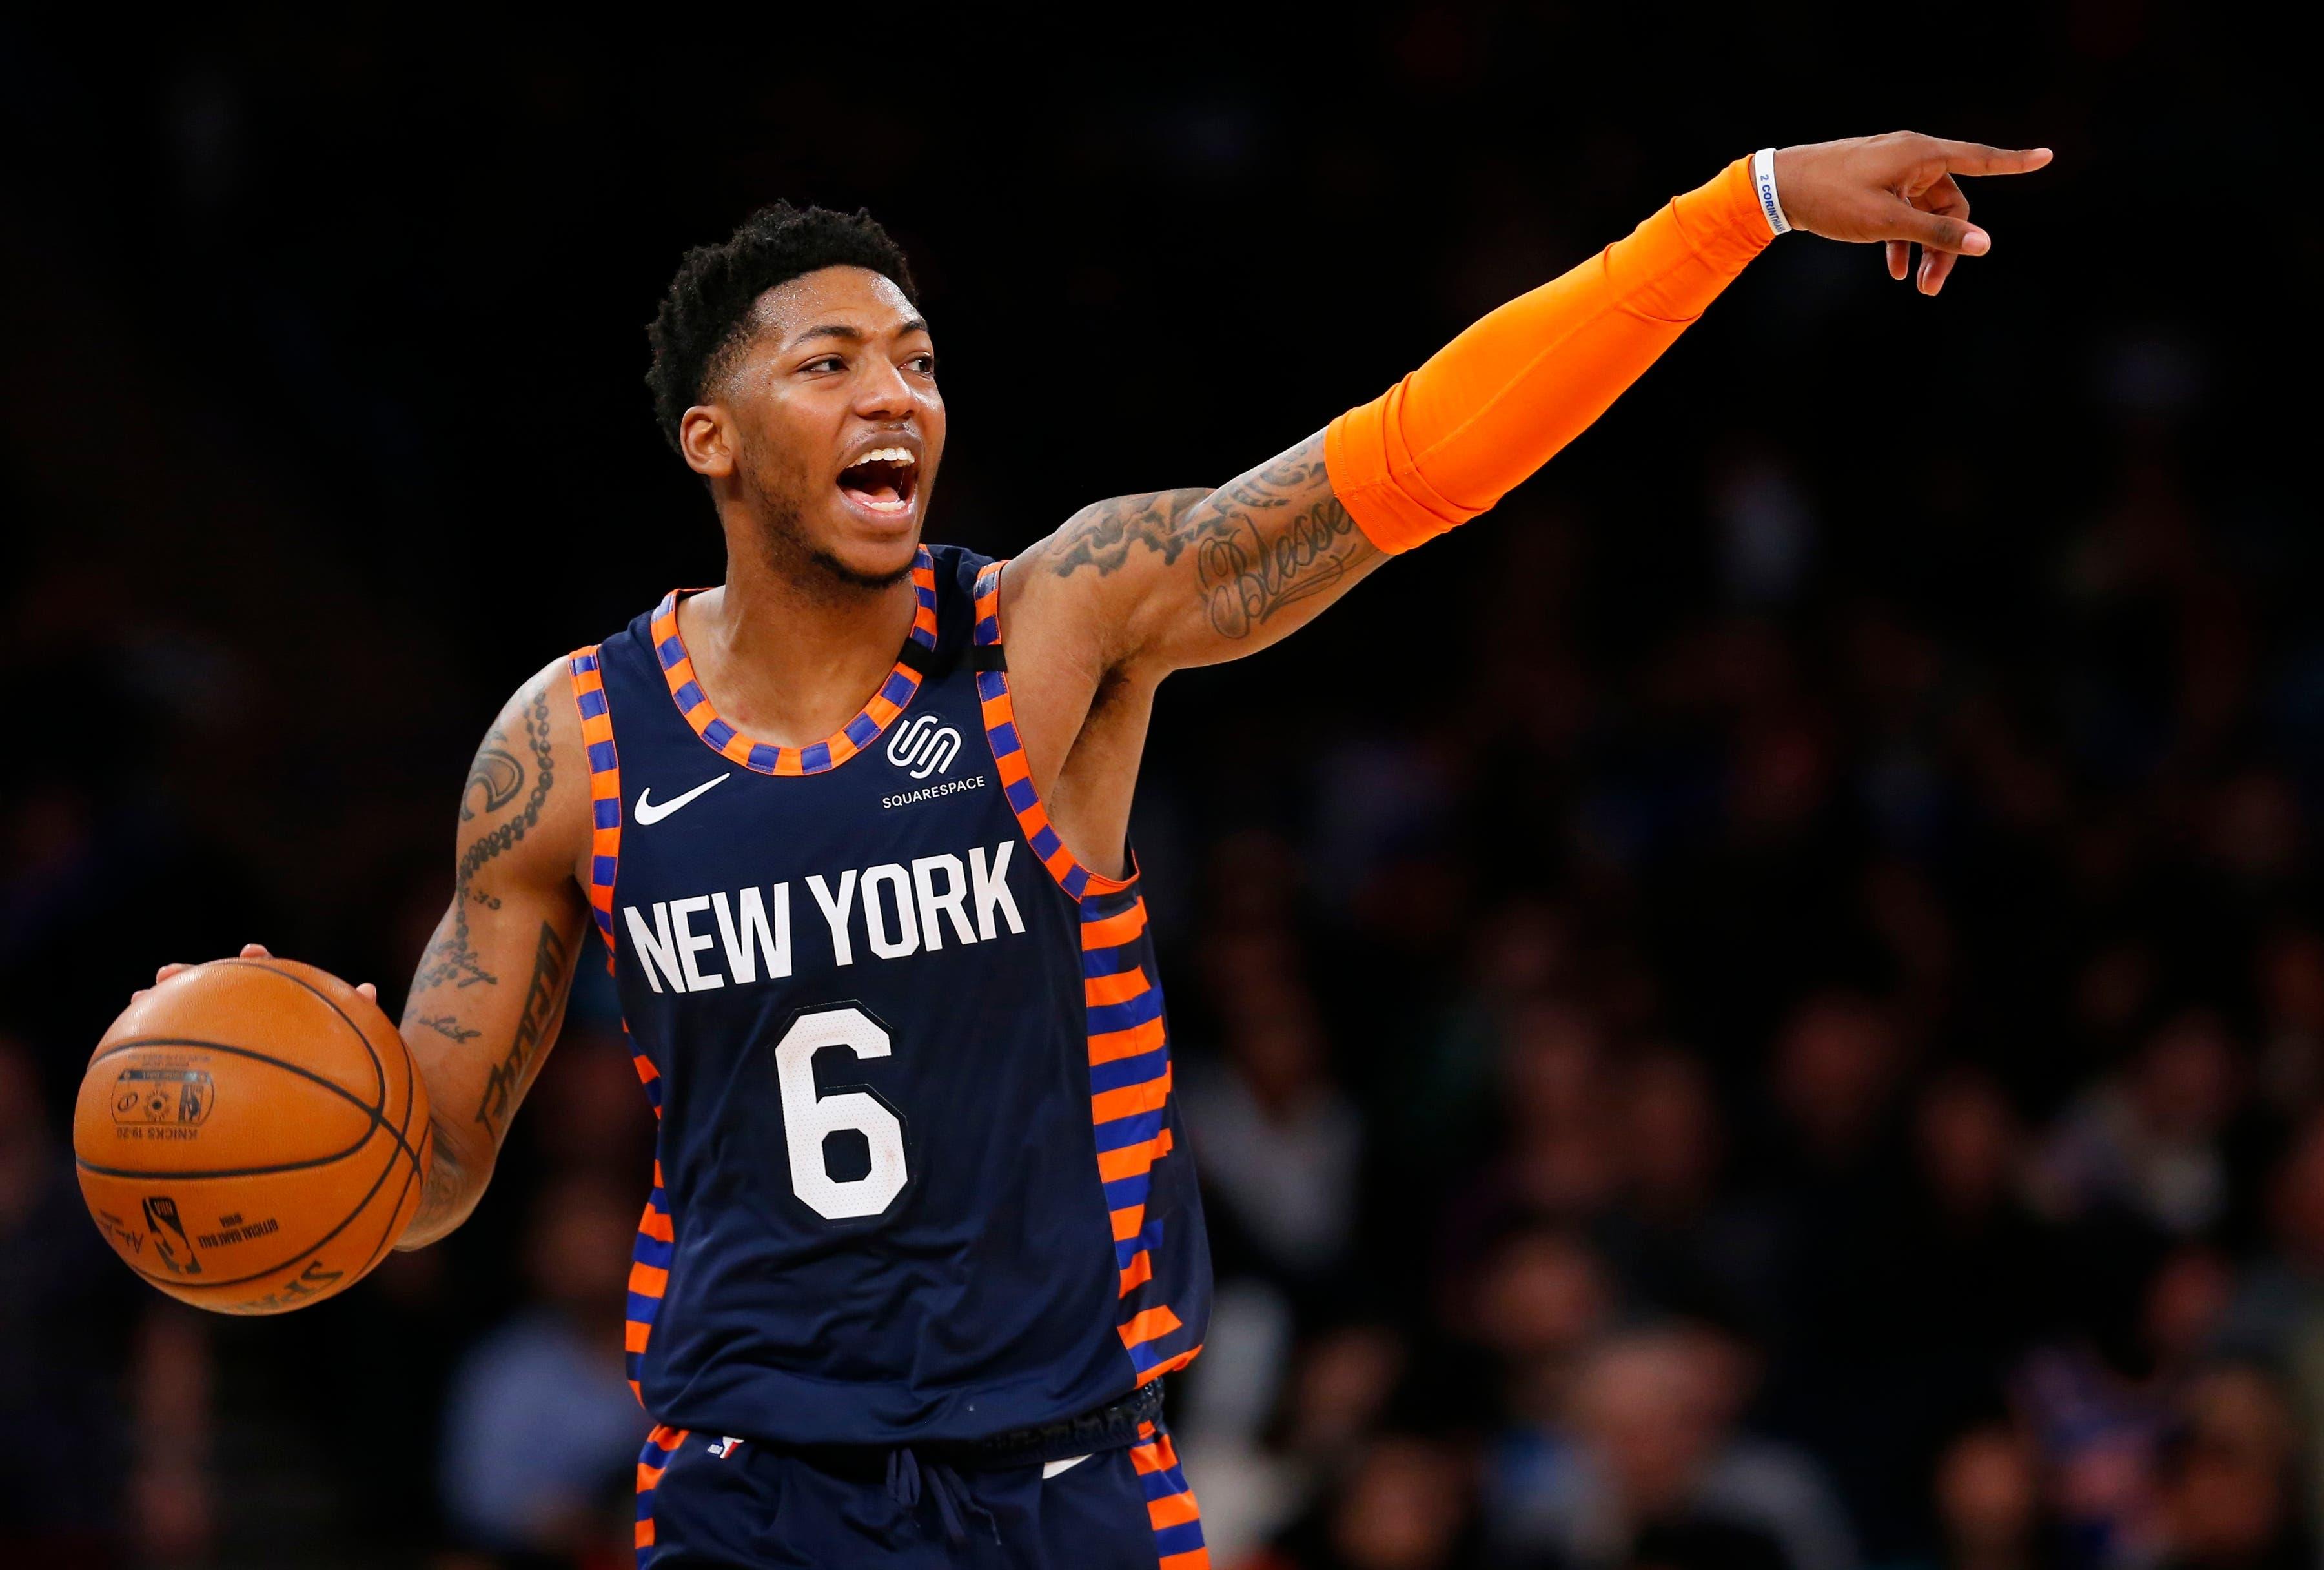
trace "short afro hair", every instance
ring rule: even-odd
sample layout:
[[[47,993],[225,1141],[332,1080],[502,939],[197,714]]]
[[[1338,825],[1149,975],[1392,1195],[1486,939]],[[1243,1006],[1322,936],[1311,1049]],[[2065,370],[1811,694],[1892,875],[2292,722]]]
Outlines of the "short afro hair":
[[[731,363],[748,337],[748,319],[763,292],[806,273],[834,265],[859,266],[888,277],[917,307],[917,288],[902,251],[865,209],[849,215],[816,206],[798,208],[781,200],[756,210],[723,243],[693,248],[686,254],[647,330],[653,353],[647,378],[659,423],[675,450],[682,415]]]

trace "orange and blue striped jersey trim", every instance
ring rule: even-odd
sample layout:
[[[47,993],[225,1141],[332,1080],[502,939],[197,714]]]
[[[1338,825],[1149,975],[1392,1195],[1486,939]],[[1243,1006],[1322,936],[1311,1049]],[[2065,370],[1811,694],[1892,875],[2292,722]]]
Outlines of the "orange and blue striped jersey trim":
[[[1016,725],[1006,670],[991,669],[976,672],[983,717],[1001,780],[1023,836],[1052,877],[1078,905],[1092,1112],[1097,1168],[1109,1214],[1120,1283],[1117,1329],[1140,1386],[1186,1364],[1202,1350],[1194,1332],[1174,1310],[1153,1268],[1164,1223],[1147,1214],[1155,1167],[1176,1148],[1168,1111],[1173,1081],[1162,993],[1134,867],[1126,880],[1092,873],[1072,855],[1052,827],[1033,782]],[[982,568],[975,583],[977,645],[1000,645],[999,588],[1001,562]]]
[[[1203,1533],[1198,1504],[1182,1470],[1170,1436],[1148,1421],[1139,1425],[1139,1443],[1130,1448],[1130,1458],[1140,1482],[1156,1545],[1159,1570],[1209,1570],[1210,1561]]]
[[[634,1396],[643,1404],[641,1383],[643,1361],[656,1316],[667,1291],[669,1275],[675,1251],[674,1225],[669,1206],[659,1153],[653,1163],[653,1186],[641,1215],[633,1245],[632,1263],[627,1284],[624,1332],[626,1374]]]
[[[660,1161],[660,1123],[663,1113],[663,1087],[660,1074],[650,1057],[636,1046],[624,1019],[622,1029],[632,1051],[633,1064],[656,1119],[656,1150],[652,1171],[652,1186],[633,1240],[632,1264],[627,1285],[624,1332],[625,1371],[633,1393],[643,1406],[641,1385],[643,1360],[658,1311],[667,1290],[669,1273],[674,1255],[674,1224],[668,1203]]]
[[[611,900],[617,874],[622,822],[619,771],[608,703],[604,690],[599,649],[595,645],[575,652],[568,662],[591,778],[593,833],[588,899],[613,969],[614,940]],[[674,1233],[659,1160],[659,1131],[652,1187],[634,1240],[624,1331],[628,1381],[642,1405],[641,1384],[642,1361],[656,1312],[665,1293],[674,1247]],[[659,1068],[632,1039],[632,1057],[659,1125],[662,1113],[662,1087]],[[631,1037],[625,1020],[622,1024],[625,1040]]]
[[[1113,879],[1091,872],[1077,862],[1056,834],[1030,777],[1029,765],[1015,722],[1007,674],[1003,670],[980,670],[975,675],[982,715],[1006,797],[1030,848],[1065,892],[1077,900],[1088,891],[1111,892],[1131,888],[1136,878]],[[984,565],[976,577],[974,642],[981,647],[1001,643],[999,618],[1000,581],[1003,560]]]
[[[621,1026],[657,1124],[651,1187],[633,1240],[632,1262],[626,1290],[624,1335],[626,1375],[634,1397],[644,1405],[641,1389],[643,1362],[657,1315],[667,1291],[669,1274],[675,1254],[674,1224],[669,1205],[660,1159],[663,1085],[659,1068],[635,1041],[624,1019]]]
[[[678,591],[673,590],[659,603],[650,621],[654,652],[678,709],[704,743],[729,761],[764,774],[781,776],[814,775],[836,767],[871,745],[909,702],[919,688],[923,675],[913,662],[899,659],[877,693],[849,723],[825,741],[797,748],[756,742],[720,716],[697,679],[678,623]],[[935,651],[937,631],[937,595],[934,559],[923,545],[910,571],[918,603],[908,641],[925,653]]]
[[[658,1425],[652,1428],[640,1455],[635,1473],[635,1522],[633,1538],[639,1565],[648,1563],[648,1551],[655,1546],[654,1496],[669,1461],[690,1436],[690,1430]]]
[[[1082,956],[1093,1119],[1098,1172],[1109,1214],[1119,1275],[1119,1334],[1141,1385],[1185,1365],[1201,1350],[1194,1331],[1181,1321],[1155,1276],[1154,1251],[1160,1246],[1164,1221],[1147,1215],[1155,1167],[1176,1149],[1167,1110],[1174,1082],[1161,992],[1155,972],[1144,903],[1134,888],[1081,897]]]
[[[608,972],[612,972],[614,944],[613,901],[622,827],[620,773],[608,702],[604,692],[599,647],[594,645],[576,651],[568,658],[571,683],[590,773],[592,830],[590,873],[586,894],[590,909],[607,951]]]

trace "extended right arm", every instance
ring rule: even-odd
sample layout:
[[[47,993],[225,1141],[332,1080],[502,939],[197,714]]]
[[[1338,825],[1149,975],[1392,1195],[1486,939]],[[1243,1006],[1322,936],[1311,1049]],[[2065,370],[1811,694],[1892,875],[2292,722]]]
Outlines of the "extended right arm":
[[[1903,133],[1784,149],[1771,155],[1774,190],[1761,191],[1758,159],[1742,159],[1703,187],[1676,198],[1623,240],[1481,319],[1388,392],[1225,485],[1123,496],[1086,508],[1011,561],[1001,577],[1001,615],[1009,627],[1013,708],[1033,775],[1058,833],[1105,864],[1119,854],[1154,688],[1172,670],[1247,656],[1305,624],[1393,556],[1484,513],[1592,422],[1665,351],[1788,219],[1788,226],[1840,240],[1886,243],[1891,275],[1904,278],[1912,245],[1923,247],[1919,288],[1936,294],[1957,257],[1989,251],[1955,176],[2020,173],[2046,164],[2046,150],[2012,151]]]
[[[1028,661],[1148,685],[1170,670],[1243,657],[1304,624],[1391,556],[1483,513],[1600,416],[1685,330],[1773,237],[1780,222],[1835,239],[1886,244],[1891,274],[1904,277],[1911,245],[1924,247],[1919,287],[1937,293],[1959,254],[1985,254],[1990,237],[1968,221],[1969,205],[1954,176],[2022,173],[2047,163],[2047,150],[2013,151],[1902,133],[1784,149],[1771,155],[1776,191],[1760,193],[1750,158],[1666,205],[1623,240],[1480,319],[1387,392],[1224,485],[1120,498],[1085,509],[1010,565],[1002,610]],[[1076,719],[1089,704],[1077,690],[1058,706]],[[1039,727],[1039,705],[1019,692],[1016,706]]]
[[[452,1231],[472,1212],[489,1179],[501,1141],[558,1029],[590,921],[576,874],[588,851],[590,800],[587,771],[566,662],[560,659],[536,675],[506,705],[477,753],[459,800],[454,894],[411,982],[401,1031],[429,1089],[435,1150],[420,1208],[397,1247],[420,1248]]]

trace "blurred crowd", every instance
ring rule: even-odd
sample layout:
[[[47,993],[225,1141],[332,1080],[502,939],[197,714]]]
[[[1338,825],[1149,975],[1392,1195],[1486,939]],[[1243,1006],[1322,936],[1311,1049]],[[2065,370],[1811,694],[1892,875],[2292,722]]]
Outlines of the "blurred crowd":
[[[2324,1386],[2324,937],[2312,900],[2313,736],[2258,649],[2286,632],[2222,559],[2158,429],[2144,431],[2058,565],[2056,664],[1995,679],[1900,605],[1851,596],[1802,615],[1729,584],[1728,606],[1609,670],[1531,620],[1500,620],[1463,697],[1394,735],[1351,741],[1318,762],[1311,841],[1253,830],[1213,842],[1179,1017],[1187,1112],[1221,1247],[1221,1324],[1187,1392],[1185,1445],[1218,1538],[1282,1570],[1449,1570],[1449,1566],[2247,1566],[2315,1564]],[[1488,581],[1579,600],[1593,586],[1554,520],[1514,521]],[[1711,497],[1747,521],[1797,502]],[[2067,699],[2043,716],[2012,703],[2052,682]]]
[[[2166,8],[2062,5],[2015,64],[1911,97],[1908,117],[2060,148],[2052,185],[1994,199],[1998,248],[1932,305],[1884,291],[1874,258],[1787,240],[1594,432],[1492,516],[1392,568],[1286,648],[1165,689],[1135,818],[1220,1284],[1208,1349],[1169,1393],[1219,1570],[2240,1570],[2317,1564],[2324,1534],[2324,623],[2301,402],[2272,393],[2314,335],[2301,315],[2255,332],[2245,306],[2318,254],[2313,217],[2231,261],[2171,230],[2129,251],[2091,236],[2199,162],[2218,208],[2269,203],[2293,96],[2245,90],[2255,64]],[[9,337],[0,505],[30,521],[0,556],[0,1564],[595,1570],[628,1564],[632,1465],[646,1423],[622,1380],[622,1288],[652,1137],[604,978],[593,965],[475,1221],[335,1301],[272,1321],[198,1316],[139,1286],[87,1224],[70,1173],[68,1110],[88,1047],[152,966],[261,939],[398,995],[447,893],[459,771],[499,699],[541,660],[718,568],[709,522],[647,425],[634,333],[677,253],[762,194],[869,201],[919,249],[956,415],[932,533],[1002,554],[1093,495],[1234,472],[1379,386],[1478,310],[1572,262],[1761,131],[1711,48],[1663,69],[1694,118],[1598,87],[1555,109],[1520,91],[1512,61],[1579,36],[1572,14],[1489,5],[1351,25],[1333,60],[1427,155],[1352,122],[1322,129],[1233,73],[1162,70],[1104,103],[1045,88],[1009,108],[954,90],[840,147],[770,107],[719,122],[736,150],[682,180],[642,146],[696,100],[632,61],[522,40],[467,78],[336,33],[126,49],[100,73],[1,31],[14,128],[104,180],[0,168],[0,319]],[[1155,373],[1110,383],[1109,439],[1059,457],[1047,360],[996,329],[1047,305]],[[1293,297],[1333,340],[1265,370],[1278,412],[1214,411],[1216,360],[1171,364],[1176,336],[1246,341]],[[1211,234],[1314,199],[1377,247],[1145,254],[1155,210]],[[936,131],[977,113],[1016,161],[991,173]],[[1804,133],[1896,118],[1835,89]],[[987,229],[985,179],[1013,180],[1019,230]],[[1449,146],[1500,149],[1447,177]],[[591,202],[636,221],[574,229]],[[514,267],[547,234],[558,265]]]

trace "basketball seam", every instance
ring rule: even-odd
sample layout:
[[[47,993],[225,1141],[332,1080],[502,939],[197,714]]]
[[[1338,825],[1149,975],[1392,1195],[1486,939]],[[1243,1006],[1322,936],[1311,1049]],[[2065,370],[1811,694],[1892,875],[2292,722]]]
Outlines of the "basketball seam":
[[[366,1053],[374,1068],[380,1107],[383,1112],[386,1085],[383,1062],[366,1034],[332,997],[300,976],[281,967],[279,964],[237,957],[213,963],[240,967],[259,968],[290,981],[309,992],[332,1010],[355,1036]]]
[[[414,1150],[412,1162],[405,1181],[390,1210],[381,1240],[369,1255],[355,1279],[360,1279],[377,1265],[400,1233],[397,1222],[404,1199],[421,1175],[421,1150]],[[407,1046],[403,1055],[407,1083],[403,1129],[408,1131],[416,1101],[416,1067]],[[423,1149],[431,1143],[429,1136],[432,1132],[432,1104],[431,1101],[431,1128],[423,1132],[421,1142]]]
[[[403,1136],[407,1134],[416,1103],[414,1082],[416,1068],[407,1045],[401,1057],[406,1072],[406,1104],[402,1122],[399,1130],[398,1144],[411,1152],[411,1162],[404,1182],[389,1211],[382,1238],[366,1257],[364,1263],[356,1273],[355,1279],[360,1279],[377,1265],[398,1233],[396,1228],[397,1217],[401,1209],[405,1196],[409,1194],[414,1182],[419,1180],[421,1171],[420,1152],[406,1144]],[[325,1001],[337,1008],[336,1001],[325,997]],[[424,1134],[422,1144],[428,1143]]]
[[[381,1241],[375,1246],[355,1278],[359,1280],[375,1268],[401,1233],[397,1225],[397,1218],[402,1208],[404,1199],[420,1175],[417,1160],[408,1168],[405,1181],[389,1212]]]
[[[366,1131],[364,1137],[349,1147],[317,1159],[259,1168],[210,1169],[190,1172],[175,1172],[106,1167],[76,1157],[78,1169],[108,1178],[157,1182],[200,1181],[244,1178],[282,1174],[335,1165],[357,1154],[373,1137],[385,1128],[383,1124]],[[387,1131],[392,1141],[392,1131]]]

